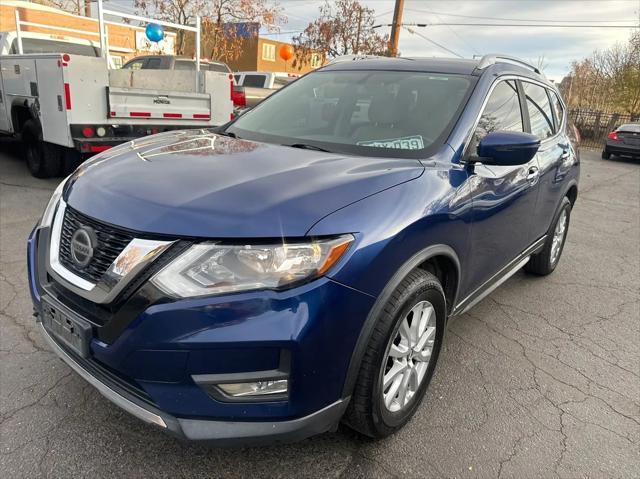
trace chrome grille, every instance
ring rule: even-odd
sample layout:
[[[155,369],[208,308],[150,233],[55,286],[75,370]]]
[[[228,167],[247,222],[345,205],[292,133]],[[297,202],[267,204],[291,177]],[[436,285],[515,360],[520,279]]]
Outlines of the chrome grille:
[[[110,266],[134,237],[128,232],[100,222],[86,216],[67,206],[61,231],[59,256],[60,262],[63,266],[77,275],[96,284]],[[98,243],[94,250],[93,256],[89,264],[84,267],[79,267],[72,259],[70,246],[72,237],[75,231],[82,226],[90,227],[95,231]]]

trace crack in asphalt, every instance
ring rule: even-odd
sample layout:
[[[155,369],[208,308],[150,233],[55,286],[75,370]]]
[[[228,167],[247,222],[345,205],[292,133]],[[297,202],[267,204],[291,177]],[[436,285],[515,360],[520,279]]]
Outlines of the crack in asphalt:
[[[32,321],[24,267],[14,244],[2,243],[0,281],[0,368],[8,363],[29,373],[29,367],[38,367],[50,376],[22,376],[19,381],[0,370],[0,401],[4,409],[0,416],[0,461],[10,477],[20,476],[20,461],[27,461],[35,477],[64,477],[94,474],[97,466],[106,475],[121,475],[122,467],[159,473],[148,466],[172,451],[175,455],[165,464],[164,474],[179,476],[189,470],[195,475],[246,476],[257,470],[269,476],[394,477],[417,474],[432,477],[505,477],[558,476],[632,477],[639,463],[637,454],[640,438],[640,336],[639,305],[637,240],[640,236],[636,204],[619,203],[626,197],[638,202],[637,176],[628,174],[637,165],[611,164],[625,173],[608,172],[597,158],[591,166],[607,173],[589,179],[579,193],[585,204],[577,203],[565,258],[559,272],[544,280],[530,279],[540,296],[521,296],[525,281],[515,278],[449,326],[428,402],[408,427],[380,443],[350,437],[354,434],[340,432],[328,442],[309,440],[297,447],[279,446],[266,453],[217,451],[197,448],[175,449],[172,440],[150,435],[147,429],[124,426],[85,444],[97,449],[119,443],[118,457],[110,457],[109,452],[70,464],[60,460],[60,451],[76,451],[70,432],[75,428],[91,440],[93,430],[103,427],[89,402],[92,397],[101,408],[108,405],[90,385],[78,380],[69,368],[53,369],[58,358],[39,341]],[[19,198],[55,188],[22,184],[17,181],[0,181],[3,198]],[[595,266],[583,266],[582,260],[607,244]],[[6,227],[28,234],[29,215]],[[621,192],[614,202],[608,199],[606,188],[618,181]],[[306,460],[304,469],[282,469],[283,464],[296,464],[298,459]],[[47,414],[47,424],[31,424],[41,414]],[[39,205],[33,205],[33,218],[41,213]],[[3,222],[11,212],[3,206]],[[441,397],[442,403],[432,397],[434,389]]]

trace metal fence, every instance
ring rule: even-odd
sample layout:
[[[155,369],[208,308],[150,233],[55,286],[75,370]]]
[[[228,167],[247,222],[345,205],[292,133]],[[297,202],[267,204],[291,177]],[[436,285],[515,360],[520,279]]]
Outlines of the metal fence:
[[[569,111],[569,116],[579,131],[581,138],[581,146],[589,148],[602,148],[609,133],[622,124],[640,120],[640,115],[633,115],[617,113],[607,113],[600,111],[580,109],[574,109]]]

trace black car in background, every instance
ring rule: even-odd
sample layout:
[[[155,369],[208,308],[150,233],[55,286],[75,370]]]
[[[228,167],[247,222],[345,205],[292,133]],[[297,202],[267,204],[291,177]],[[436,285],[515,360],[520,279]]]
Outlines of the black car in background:
[[[620,127],[608,134],[602,154],[602,159],[609,159],[612,155],[621,156],[626,156],[636,158],[640,158],[640,122],[622,124]]]

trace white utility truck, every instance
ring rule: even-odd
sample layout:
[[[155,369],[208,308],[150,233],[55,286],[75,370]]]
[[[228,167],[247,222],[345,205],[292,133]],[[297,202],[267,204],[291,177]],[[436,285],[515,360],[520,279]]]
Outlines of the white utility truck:
[[[0,134],[12,135],[22,140],[28,168],[35,177],[61,176],[75,167],[82,158],[98,153],[118,144],[143,136],[173,129],[212,127],[226,123],[232,118],[233,110],[232,94],[234,80],[232,74],[212,71],[157,71],[151,70],[109,69],[107,57],[64,53],[64,42],[60,53],[24,53],[18,34],[18,54],[0,54]],[[17,18],[18,32],[21,24]]]

